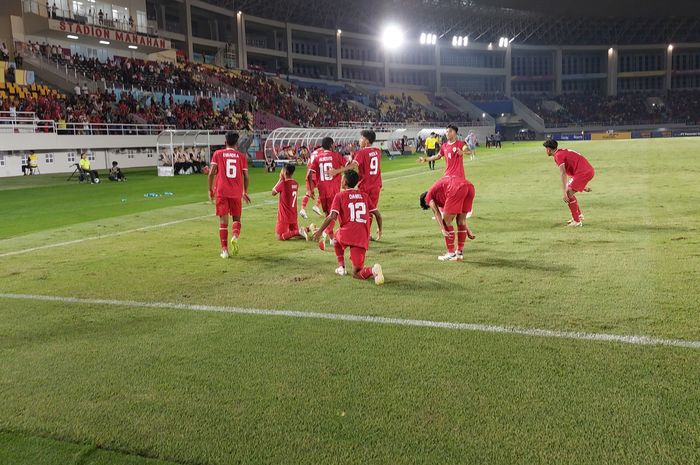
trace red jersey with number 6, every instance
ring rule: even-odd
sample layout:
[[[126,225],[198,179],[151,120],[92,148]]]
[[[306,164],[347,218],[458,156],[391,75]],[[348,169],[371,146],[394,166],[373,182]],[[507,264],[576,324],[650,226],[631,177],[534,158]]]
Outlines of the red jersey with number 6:
[[[452,143],[447,142],[441,145],[439,155],[445,158],[446,163],[445,176],[451,176],[463,178],[466,178],[464,170],[463,157],[463,151],[466,144],[464,141],[458,140]]]
[[[340,223],[340,228],[337,233],[336,237],[342,245],[362,248],[366,250],[369,246],[370,228],[369,216],[372,210],[369,210],[369,200],[367,195],[357,189],[346,189],[335,196],[331,208],[331,212],[336,212]]]
[[[297,223],[297,211],[298,183],[293,179],[287,179],[285,180],[280,180],[273,189],[273,191],[279,194],[279,201],[277,223],[280,224],[292,224]]]
[[[359,189],[364,192],[368,192],[378,190],[382,187],[381,169],[380,165],[381,159],[381,149],[373,147],[369,147],[356,151],[353,163],[357,164],[360,180]]]
[[[241,199],[243,195],[243,172],[248,170],[248,164],[246,155],[234,149],[227,148],[215,151],[212,157],[211,165],[217,165],[216,190],[216,197],[221,198],[230,198]]]
[[[342,168],[345,164],[344,158],[339,154],[335,152],[325,150],[321,150],[316,154],[308,169],[316,175],[318,189],[320,198],[333,197],[340,191],[341,183],[341,175],[338,175],[330,177],[326,176],[326,172],[330,170]]]

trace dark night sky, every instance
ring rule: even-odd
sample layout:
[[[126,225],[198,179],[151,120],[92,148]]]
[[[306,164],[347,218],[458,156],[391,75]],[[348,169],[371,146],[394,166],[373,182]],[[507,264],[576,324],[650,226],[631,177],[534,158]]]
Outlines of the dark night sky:
[[[557,14],[582,14],[586,16],[652,16],[656,15],[666,17],[695,15],[700,17],[700,0],[676,0],[654,1],[632,0],[478,0],[478,4],[491,5],[531,11],[550,12]]]

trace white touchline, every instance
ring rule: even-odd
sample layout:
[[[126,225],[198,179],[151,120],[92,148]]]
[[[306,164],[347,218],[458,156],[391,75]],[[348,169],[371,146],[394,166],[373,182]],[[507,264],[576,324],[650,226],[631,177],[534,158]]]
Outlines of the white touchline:
[[[10,252],[0,253],[0,258],[24,254],[47,249],[72,245],[89,241],[114,237],[152,229],[170,226],[196,220],[213,217],[215,215],[202,215],[153,225],[111,233],[68,241],[29,248]],[[420,171],[420,172],[403,175],[386,179],[385,182],[432,173],[434,171]],[[261,203],[243,207],[243,209],[253,208],[264,205],[269,205],[277,201],[266,201]],[[480,162],[499,160],[506,157],[510,157],[520,155],[517,153],[498,158],[489,158],[485,159]]]
[[[94,299],[40,295],[0,293],[0,299],[7,299],[114,306],[180,310],[237,314],[243,314],[315,319],[417,327],[422,327],[502,334],[513,334],[526,336],[608,342],[645,346],[663,346],[696,349],[700,349],[700,341],[658,338],[638,335],[619,335],[603,333],[576,332],[494,325],[406,319],[346,314],[339,314],[284,310],[272,310],[206,305],[132,301],[126,300]]]
[[[114,237],[152,229],[160,228],[197,220],[208,218],[213,218],[215,214],[207,214],[168,222],[145,226],[137,228],[100,235],[87,237],[79,239],[57,243],[49,244],[21,250],[8,252],[0,254],[0,258],[28,253],[46,249],[59,247],[81,243],[88,241]],[[243,209],[253,208],[277,202],[269,201],[260,203],[243,207]]]

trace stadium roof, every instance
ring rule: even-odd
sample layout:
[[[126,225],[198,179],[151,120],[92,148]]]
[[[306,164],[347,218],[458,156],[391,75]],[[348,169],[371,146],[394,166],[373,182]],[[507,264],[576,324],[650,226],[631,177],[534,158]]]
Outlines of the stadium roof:
[[[336,0],[206,0],[210,3],[219,4],[257,16],[308,25],[372,34],[377,34],[384,23],[391,19],[403,25],[411,32],[431,31],[449,39],[454,35],[469,35],[471,41],[492,42],[501,37],[515,38],[514,43],[538,45],[622,45],[700,42],[700,3],[696,0],[668,0],[664,2],[642,2],[631,0],[589,0],[585,2],[569,0],[387,0],[380,2],[373,0],[345,0],[340,9]]]

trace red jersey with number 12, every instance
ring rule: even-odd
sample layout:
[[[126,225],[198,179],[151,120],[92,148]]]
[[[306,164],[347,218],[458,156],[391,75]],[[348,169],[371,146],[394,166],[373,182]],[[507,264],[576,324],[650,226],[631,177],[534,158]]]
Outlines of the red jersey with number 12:
[[[346,189],[335,196],[331,208],[331,212],[336,212],[340,223],[340,228],[337,233],[336,236],[342,245],[347,246],[359,247],[368,250],[370,233],[370,227],[368,206],[369,204],[367,195],[357,189]]]
[[[273,189],[273,191],[279,193],[279,201],[277,223],[280,224],[292,224],[297,223],[297,211],[298,183],[293,179],[287,179],[285,180],[280,180]]]
[[[357,164],[360,180],[359,188],[364,192],[368,192],[382,188],[381,167],[380,168],[381,157],[381,149],[373,147],[367,147],[356,152],[353,162]]]
[[[333,197],[340,191],[341,183],[341,174],[328,178],[325,173],[332,169],[342,168],[345,164],[344,158],[339,154],[335,152],[325,150],[321,150],[316,154],[308,169],[316,175],[317,184],[320,198]]]
[[[463,157],[463,151],[466,144],[464,141],[456,140],[455,142],[442,144],[440,150],[440,157],[444,157],[446,161],[446,167],[444,175],[457,177],[466,178],[464,170]]]
[[[216,176],[216,197],[221,198],[232,198],[241,199],[243,195],[243,171],[248,171],[248,164],[246,155],[234,149],[227,148],[215,151],[212,157],[211,165],[216,165],[218,170]]]

